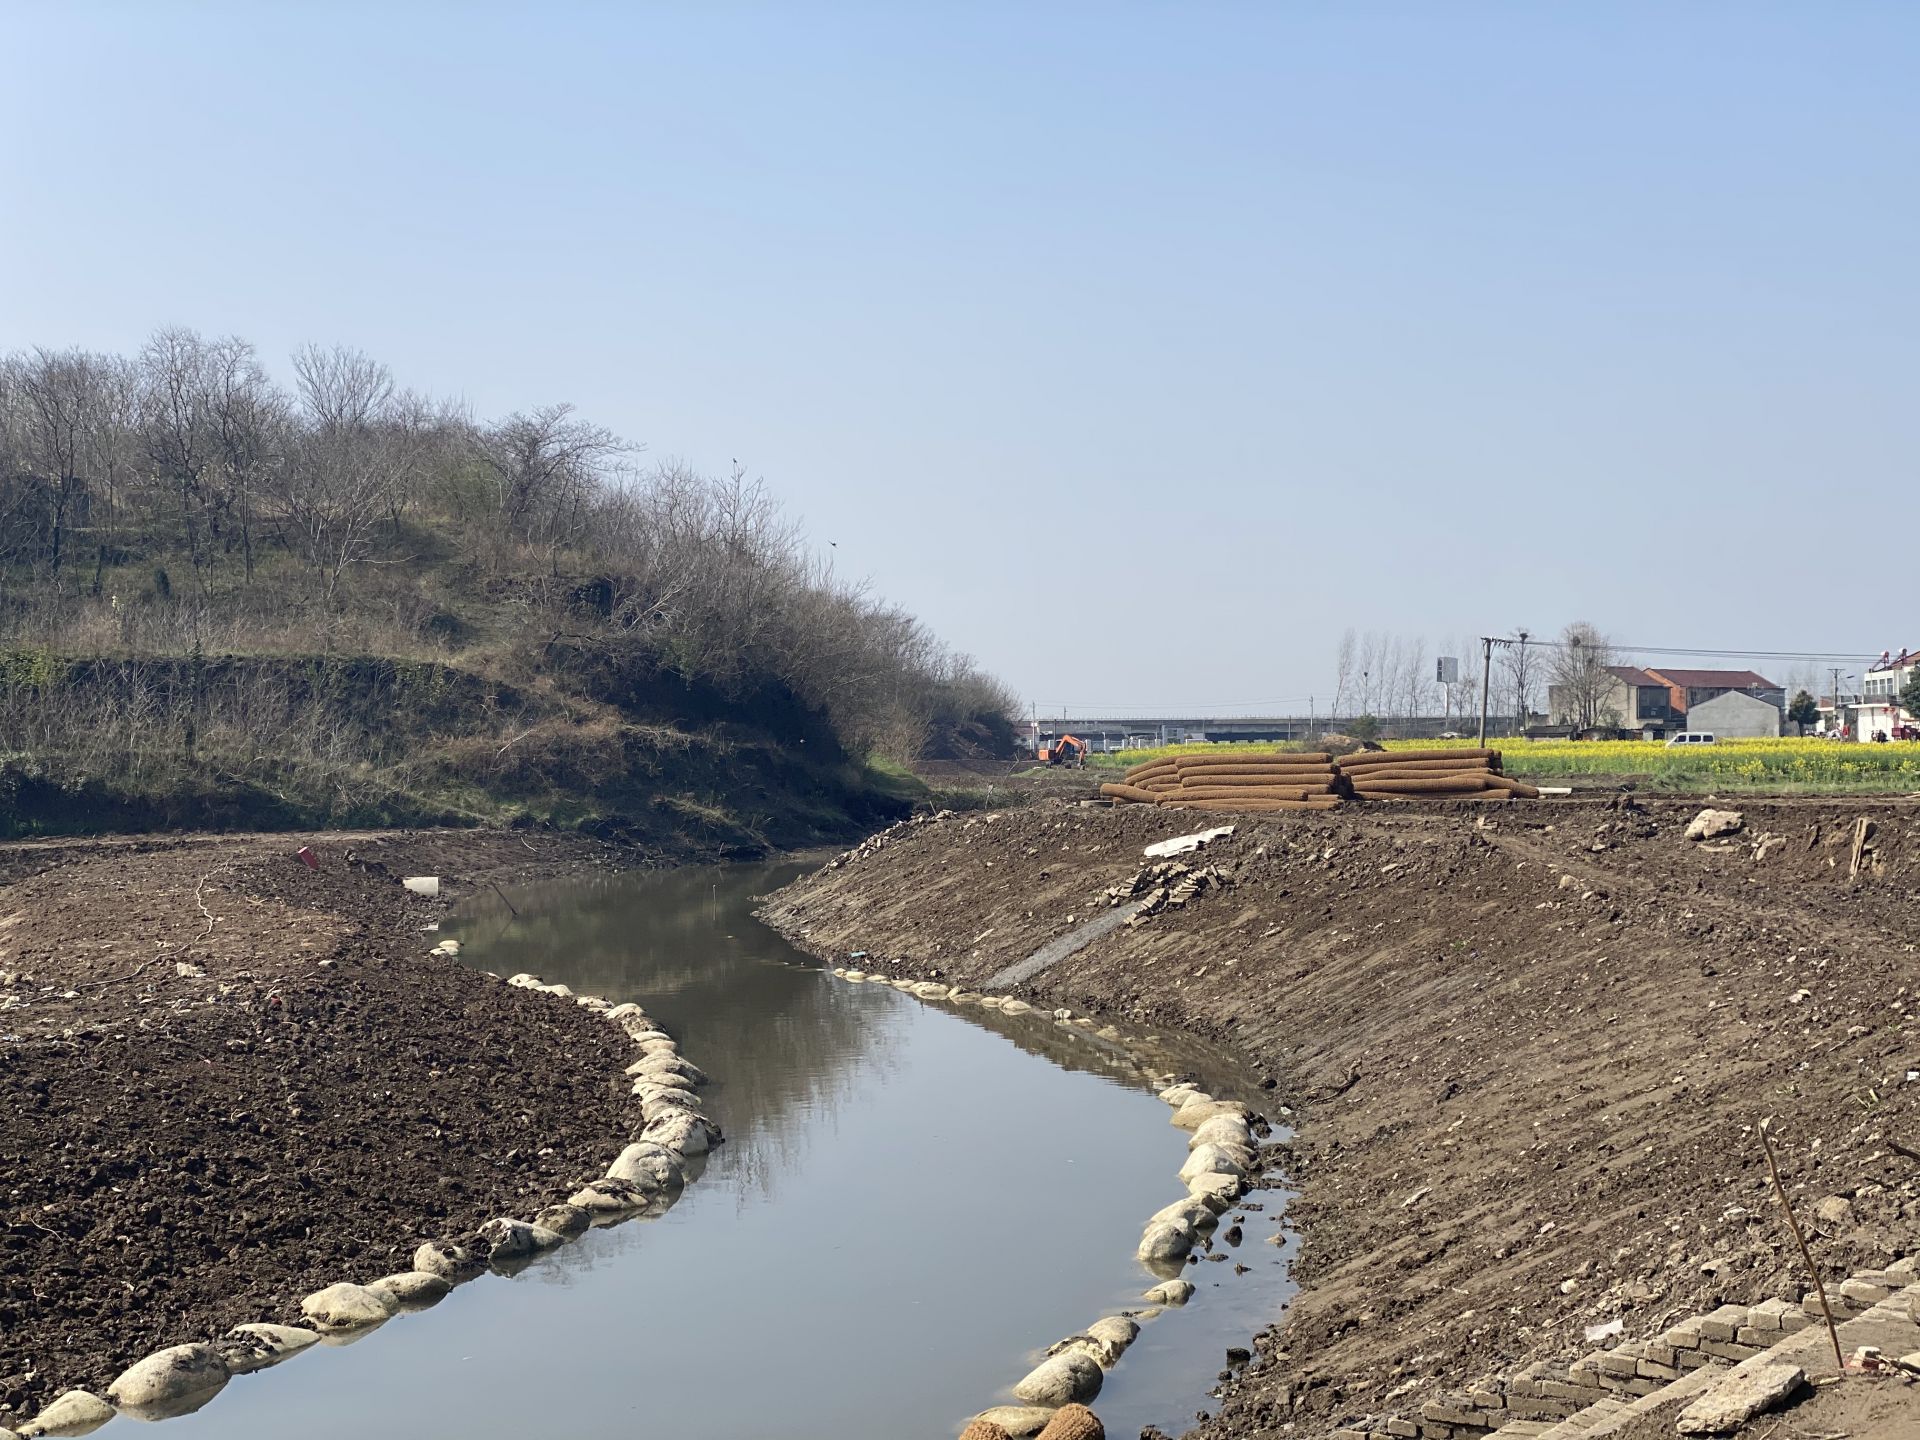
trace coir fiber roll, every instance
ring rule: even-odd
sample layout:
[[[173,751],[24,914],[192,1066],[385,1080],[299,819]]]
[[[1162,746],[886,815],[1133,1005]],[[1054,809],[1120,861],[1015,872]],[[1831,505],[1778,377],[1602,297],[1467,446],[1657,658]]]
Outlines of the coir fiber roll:
[[[1129,783],[1134,783],[1142,779],[1164,772],[1172,773],[1175,768],[1175,763],[1171,756],[1132,767],[1123,772],[1123,779]]]
[[[1222,776],[1258,775],[1289,775],[1314,776],[1330,779],[1337,773],[1332,766],[1277,765],[1262,765],[1191,767],[1177,772],[1183,778],[1201,778],[1210,779]]]
[[[1198,786],[1194,787],[1182,787],[1176,791],[1164,793],[1157,798],[1161,804],[1192,799],[1199,800],[1275,799],[1304,799],[1332,793],[1329,787],[1275,786],[1251,786],[1229,787]]]
[[[1160,808],[1218,813],[1258,813],[1274,811],[1317,810],[1332,810],[1340,804],[1339,797],[1325,796],[1298,800],[1268,799],[1246,800],[1184,800],[1163,802]]]
[[[1070,1403],[1055,1412],[1034,1440],[1106,1440],[1103,1424],[1092,1411],[1083,1405]]]
[[[1368,765],[1433,760],[1451,760],[1464,764],[1484,761],[1497,764],[1499,757],[1498,750],[1473,748],[1359,752],[1339,757],[1336,763],[1344,770]]]
[[[1103,783],[1100,787],[1100,793],[1104,797],[1130,803],[1155,804],[1159,798],[1155,792],[1131,785],[1112,783]]]
[[[1333,785],[1332,777],[1317,770],[1266,770],[1257,774],[1243,774],[1237,770],[1230,770],[1224,774],[1213,774],[1212,770],[1198,770],[1189,776],[1181,776],[1181,789],[1189,789],[1194,785]]]
[[[1196,764],[1327,764],[1332,757],[1323,751],[1236,751],[1231,755],[1174,755],[1173,762],[1182,768]]]
[[[1530,784],[1503,776],[1490,776],[1490,784],[1506,791],[1515,797],[1532,799],[1541,797],[1539,788]]]
[[[1388,780],[1403,780],[1472,777],[1487,779],[1502,778],[1489,771],[1477,766],[1422,768],[1410,767],[1372,767],[1344,775],[1350,783],[1363,786],[1376,785]]]
[[[1404,794],[1448,794],[1473,793],[1487,788],[1487,777],[1479,774],[1398,780],[1383,780],[1377,783],[1356,782],[1355,789],[1362,794],[1371,791]]]
[[[1395,759],[1385,763],[1352,767],[1341,767],[1341,773],[1356,777],[1362,777],[1382,770],[1398,770],[1431,773],[1442,773],[1472,771],[1494,771],[1500,767],[1488,757],[1469,757],[1462,760],[1413,760],[1403,761]]]

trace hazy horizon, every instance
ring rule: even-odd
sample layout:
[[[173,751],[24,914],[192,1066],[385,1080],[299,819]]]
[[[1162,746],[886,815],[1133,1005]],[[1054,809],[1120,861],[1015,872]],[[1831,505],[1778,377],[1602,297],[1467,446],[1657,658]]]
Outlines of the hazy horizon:
[[[0,108],[24,143],[0,158],[8,289],[0,345],[132,350],[165,323],[252,339],[276,375],[297,343],[351,343],[390,363],[400,381],[493,414],[564,399],[660,458],[763,476],[826,553],[1047,710],[1186,711],[1327,705],[1343,631],[1395,633],[1478,668],[1471,636],[1590,620],[1625,645],[1871,656],[1920,641],[1877,601],[1878,532],[1904,533],[1920,508],[1905,487],[1914,446],[1914,64],[1920,17],[1906,7],[1410,5],[974,8],[950,16],[885,7],[339,6],[12,4],[0,11],[19,66]],[[1784,681],[1801,661],[1730,660]]]

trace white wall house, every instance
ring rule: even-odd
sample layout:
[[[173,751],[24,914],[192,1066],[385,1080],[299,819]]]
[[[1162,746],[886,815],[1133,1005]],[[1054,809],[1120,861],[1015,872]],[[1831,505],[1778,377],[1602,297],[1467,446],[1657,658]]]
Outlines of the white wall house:
[[[1731,690],[1691,706],[1686,715],[1687,731],[1710,733],[1718,739],[1741,738],[1776,738],[1780,733],[1782,714],[1780,708],[1768,701],[1738,690]]]
[[[1885,652],[1875,665],[1866,671],[1862,681],[1860,701],[1852,707],[1852,736],[1857,740],[1871,742],[1879,732],[1893,739],[1896,728],[1915,724],[1917,720],[1899,705],[1898,696],[1920,665],[1920,652],[1903,651],[1896,656]]]

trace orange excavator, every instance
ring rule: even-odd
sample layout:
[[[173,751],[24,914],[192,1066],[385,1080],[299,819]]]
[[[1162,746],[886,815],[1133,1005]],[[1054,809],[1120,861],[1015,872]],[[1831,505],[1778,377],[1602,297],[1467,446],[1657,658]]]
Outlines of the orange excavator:
[[[1086,742],[1070,734],[1059,736],[1050,746],[1039,747],[1037,758],[1051,766],[1080,767],[1084,765],[1089,748]]]

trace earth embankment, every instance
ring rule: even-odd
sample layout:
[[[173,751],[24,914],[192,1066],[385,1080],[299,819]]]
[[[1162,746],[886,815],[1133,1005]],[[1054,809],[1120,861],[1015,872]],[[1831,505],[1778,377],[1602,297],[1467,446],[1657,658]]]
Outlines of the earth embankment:
[[[1920,807],[1900,802],[1785,801],[1745,804],[1739,830],[1698,842],[1683,837],[1699,805],[1617,798],[1484,809],[1411,804],[1378,811],[1248,818],[1185,863],[1191,895],[1100,938],[1019,986],[1037,998],[1231,1041],[1270,1070],[1299,1127],[1287,1153],[1304,1291],[1200,1434],[1320,1436],[1357,1414],[1415,1410],[1433,1391],[1585,1349],[1584,1330],[1618,1320],[1630,1338],[1723,1303],[1800,1298],[1809,1281],[1771,1194],[1756,1125],[1770,1115],[1784,1180],[1829,1280],[1920,1248],[1920,972],[1909,937],[1920,857]],[[1051,801],[1013,812],[902,826],[773,898],[765,917],[824,959],[864,950],[863,969],[978,985],[1126,894],[1180,878],[1142,878],[1144,845],[1199,828],[1192,817]]]
[[[427,951],[448,898],[515,871],[619,864],[620,853],[583,840],[496,834],[330,835],[309,840],[317,869],[295,857],[303,836],[0,845],[0,1335],[0,1425],[17,1424],[64,1387],[101,1387],[122,1366],[162,1346],[212,1338],[238,1322],[298,1322],[301,1296],[331,1282],[403,1269],[421,1239],[466,1234],[495,1214],[519,1215],[582,1176],[598,1174],[632,1121],[622,1068],[632,1056],[623,1036],[585,1010],[499,983]],[[439,901],[408,894],[399,879],[419,873],[444,877]]]

